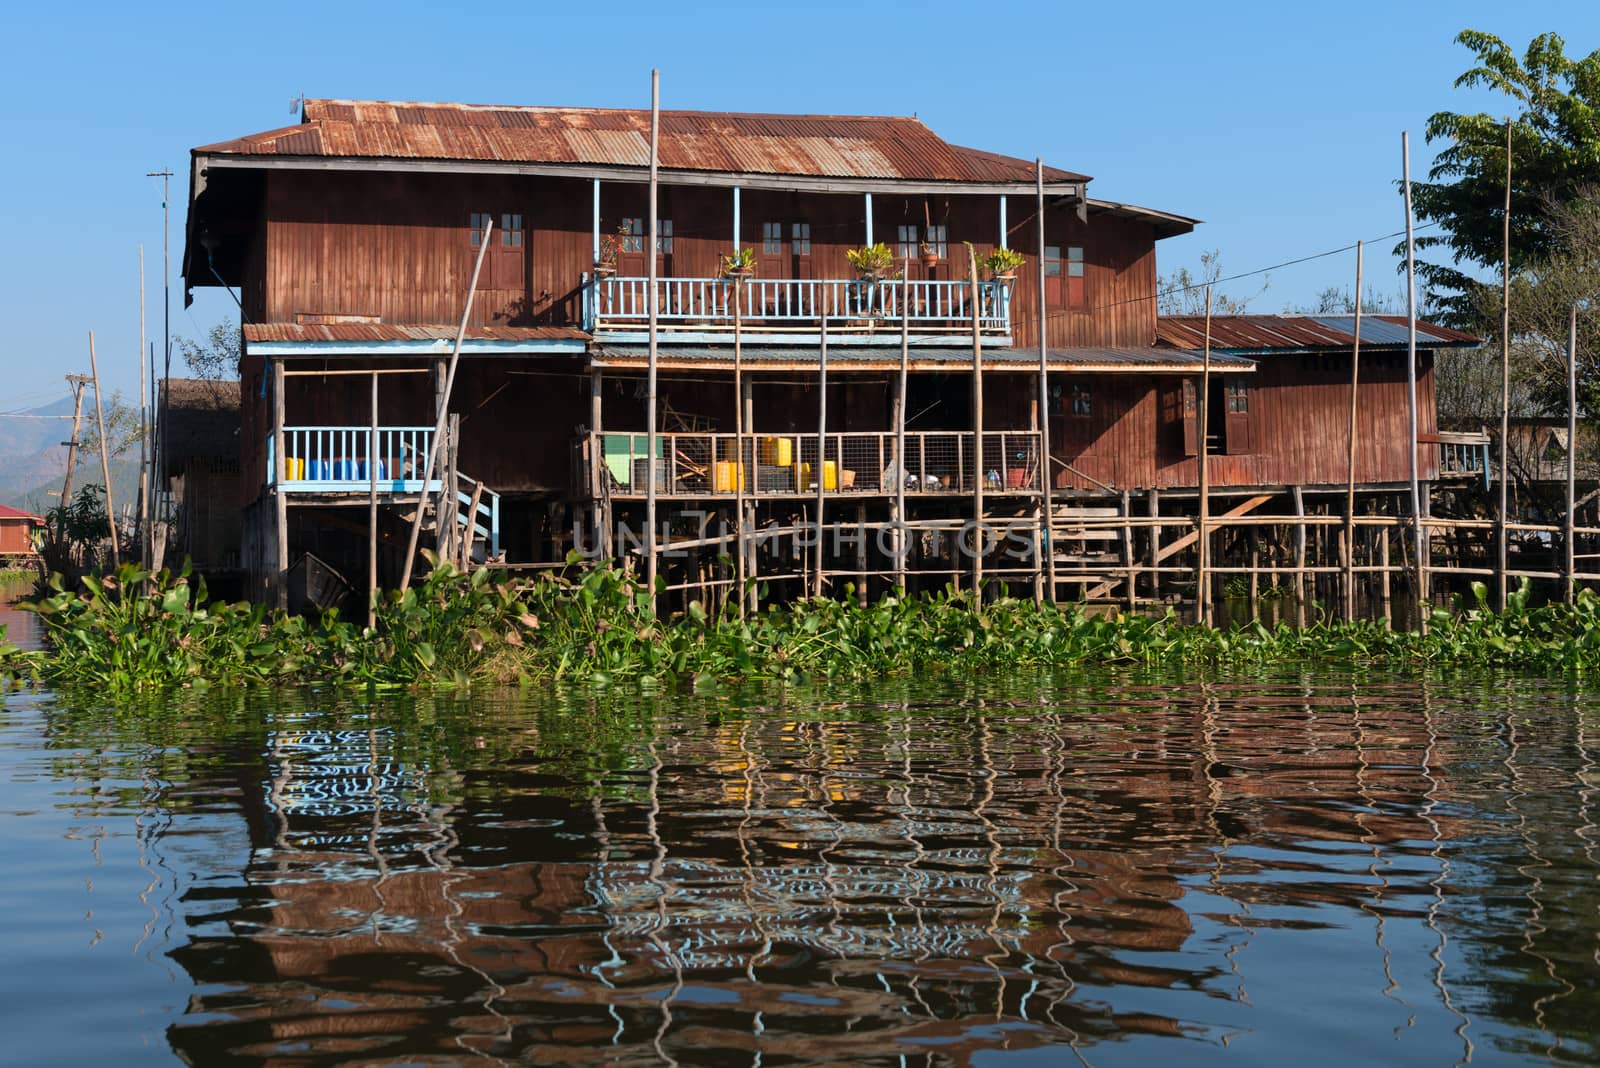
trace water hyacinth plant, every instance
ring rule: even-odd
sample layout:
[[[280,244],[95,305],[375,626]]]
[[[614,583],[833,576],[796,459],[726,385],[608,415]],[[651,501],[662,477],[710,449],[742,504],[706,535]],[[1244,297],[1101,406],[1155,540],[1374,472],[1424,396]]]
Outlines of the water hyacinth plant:
[[[247,604],[209,603],[204,586],[184,571],[150,574],[130,565],[68,592],[59,581],[36,605],[50,648],[33,654],[0,643],[0,677],[120,691],[184,686],[268,684],[452,687],[558,681],[595,684],[705,682],[736,679],[869,678],[908,673],[1121,663],[1231,665],[1290,661],[1489,668],[1582,674],[1600,668],[1600,598],[1585,590],[1572,605],[1531,606],[1526,584],[1500,613],[1490,609],[1481,584],[1461,611],[1435,611],[1427,634],[1388,631],[1376,623],[1322,622],[1303,629],[1250,624],[1226,631],[1182,622],[1172,613],[1144,617],[950,590],[926,596],[886,597],[861,607],[847,586],[840,597],[803,600],[750,615],[709,615],[697,601],[680,618],[657,619],[646,587],[630,574],[609,567],[515,580],[491,569],[463,573],[438,560],[420,586],[384,595],[371,630],[329,614],[313,621]]]

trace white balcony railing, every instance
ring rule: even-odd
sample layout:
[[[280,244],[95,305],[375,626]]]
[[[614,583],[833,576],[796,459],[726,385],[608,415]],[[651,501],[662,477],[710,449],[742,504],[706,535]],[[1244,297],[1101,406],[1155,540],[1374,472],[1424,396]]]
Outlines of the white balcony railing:
[[[752,277],[738,287],[741,324],[754,332],[816,328],[825,319],[845,332],[898,325],[903,314],[917,333],[971,331],[972,289],[970,281],[761,279]],[[658,278],[658,325],[669,330],[732,331],[735,317],[735,283],[723,278]],[[648,322],[650,281],[640,277],[608,277],[595,280],[586,290],[586,320],[594,330],[633,330]],[[1009,335],[1012,292],[1008,281],[982,281],[978,285],[979,332],[991,335]]]

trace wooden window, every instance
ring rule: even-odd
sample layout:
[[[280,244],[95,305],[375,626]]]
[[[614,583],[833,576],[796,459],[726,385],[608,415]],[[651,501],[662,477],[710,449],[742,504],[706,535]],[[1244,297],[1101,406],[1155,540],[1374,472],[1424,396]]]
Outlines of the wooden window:
[[[664,255],[670,255],[673,250],[673,225],[671,219],[658,218],[657,223],[658,232],[657,237],[657,252]]]
[[[1074,383],[1071,387],[1071,416],[1079,418],[1087,418],[1092,416],[1092,395],[1089,387],[1084,384]]]
[[[901,259],[915,259],[919,254],[918,228],[914,225],[899,225],[897,232],[897,243],[896,258]]]
[[[926,228],[925,239],[924,243],[932,245],[936,253],[942,258],[948,257],[948,244],[947,225],[931,225]]]
[[[620,251],[625,252],[639,253],[643,251],[644,245],[645,220],[637,217],[624,217],[620,229],[622,242]]]
[[[470,247],[477,248],[482,244],[484,232],[488,229],[493,216],[489,213],[472,212],[469,217],[470,239]]]
[[[783,227],[781,223],[775,222],[763,223],[762,238],[762,251],[764,255],[781,255],[783,250]]]
[[[811,254],[811,228],[809,222],[797,222],[792,224],[791,231],[794,255],[807,256]]]
[[[512,248],[518,248],[522,247],[524,240],[523,218],[522,214],[503,213],[500,218],[501,239],[503,247]]]
[[[1248,388],[1245,384],[1237,382],[1229,382],[1226,387],[1227,405],[1227,411],[1231,414],[1249,413],[1249,399]]]
[[[1046,245],[1043,260],[1047,304],[1052,305],[1079,308],[1084,304],[1085,261],[1083,247],[1074,246]]]

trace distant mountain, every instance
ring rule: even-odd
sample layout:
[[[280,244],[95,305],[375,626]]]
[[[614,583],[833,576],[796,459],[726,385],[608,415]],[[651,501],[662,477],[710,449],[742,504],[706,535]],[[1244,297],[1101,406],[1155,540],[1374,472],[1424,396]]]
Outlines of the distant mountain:
[[[62,443],[70,439],[73,402],[70,397],[32,408],[0,413],[0,502],[40,514],[56,506],[66,467],[67,449]],[[112,491],[121,513],[123,501],[132,502],[137,489],[138,460],[136,455],[112,461]],[[103,483],[97,451],[92,456],[80,453],[74,480],[76,486]],[[93,419],[92,395],[85,398],[85,423]]]

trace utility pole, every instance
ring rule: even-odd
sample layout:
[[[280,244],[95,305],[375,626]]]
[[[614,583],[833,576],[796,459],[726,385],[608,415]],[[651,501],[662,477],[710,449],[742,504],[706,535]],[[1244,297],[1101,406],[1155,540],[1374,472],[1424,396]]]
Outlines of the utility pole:
[[[112,568],[120,566],[120,548],[110,470],[106,424],[104,417],[101,386],[99,381],[94,334],[92,329],[89,333],[89,343],[93,385],[95,392],[97,424],[102,471],[105,484],[104,491],[112,552]]]
[[[68,449],[67,466],[61,494],[61,501],[63,508],[70,507],[70,496],[76,458],[81,421],[83,393],[84,386],[91,381],[91,376],[70,374],[65,377],[74,394],[75,405],[73,414],[71,439],[63,443]]]
[[[138,247],[140,311],[140,381],[139,422],[140,452],[137,515],[139,543],[139,559],[141,567],[148,568],[150,563],[149,504],[148,432],[149,400],[146,383],[146,353],[147,349],[144,252],[142,242]]]

